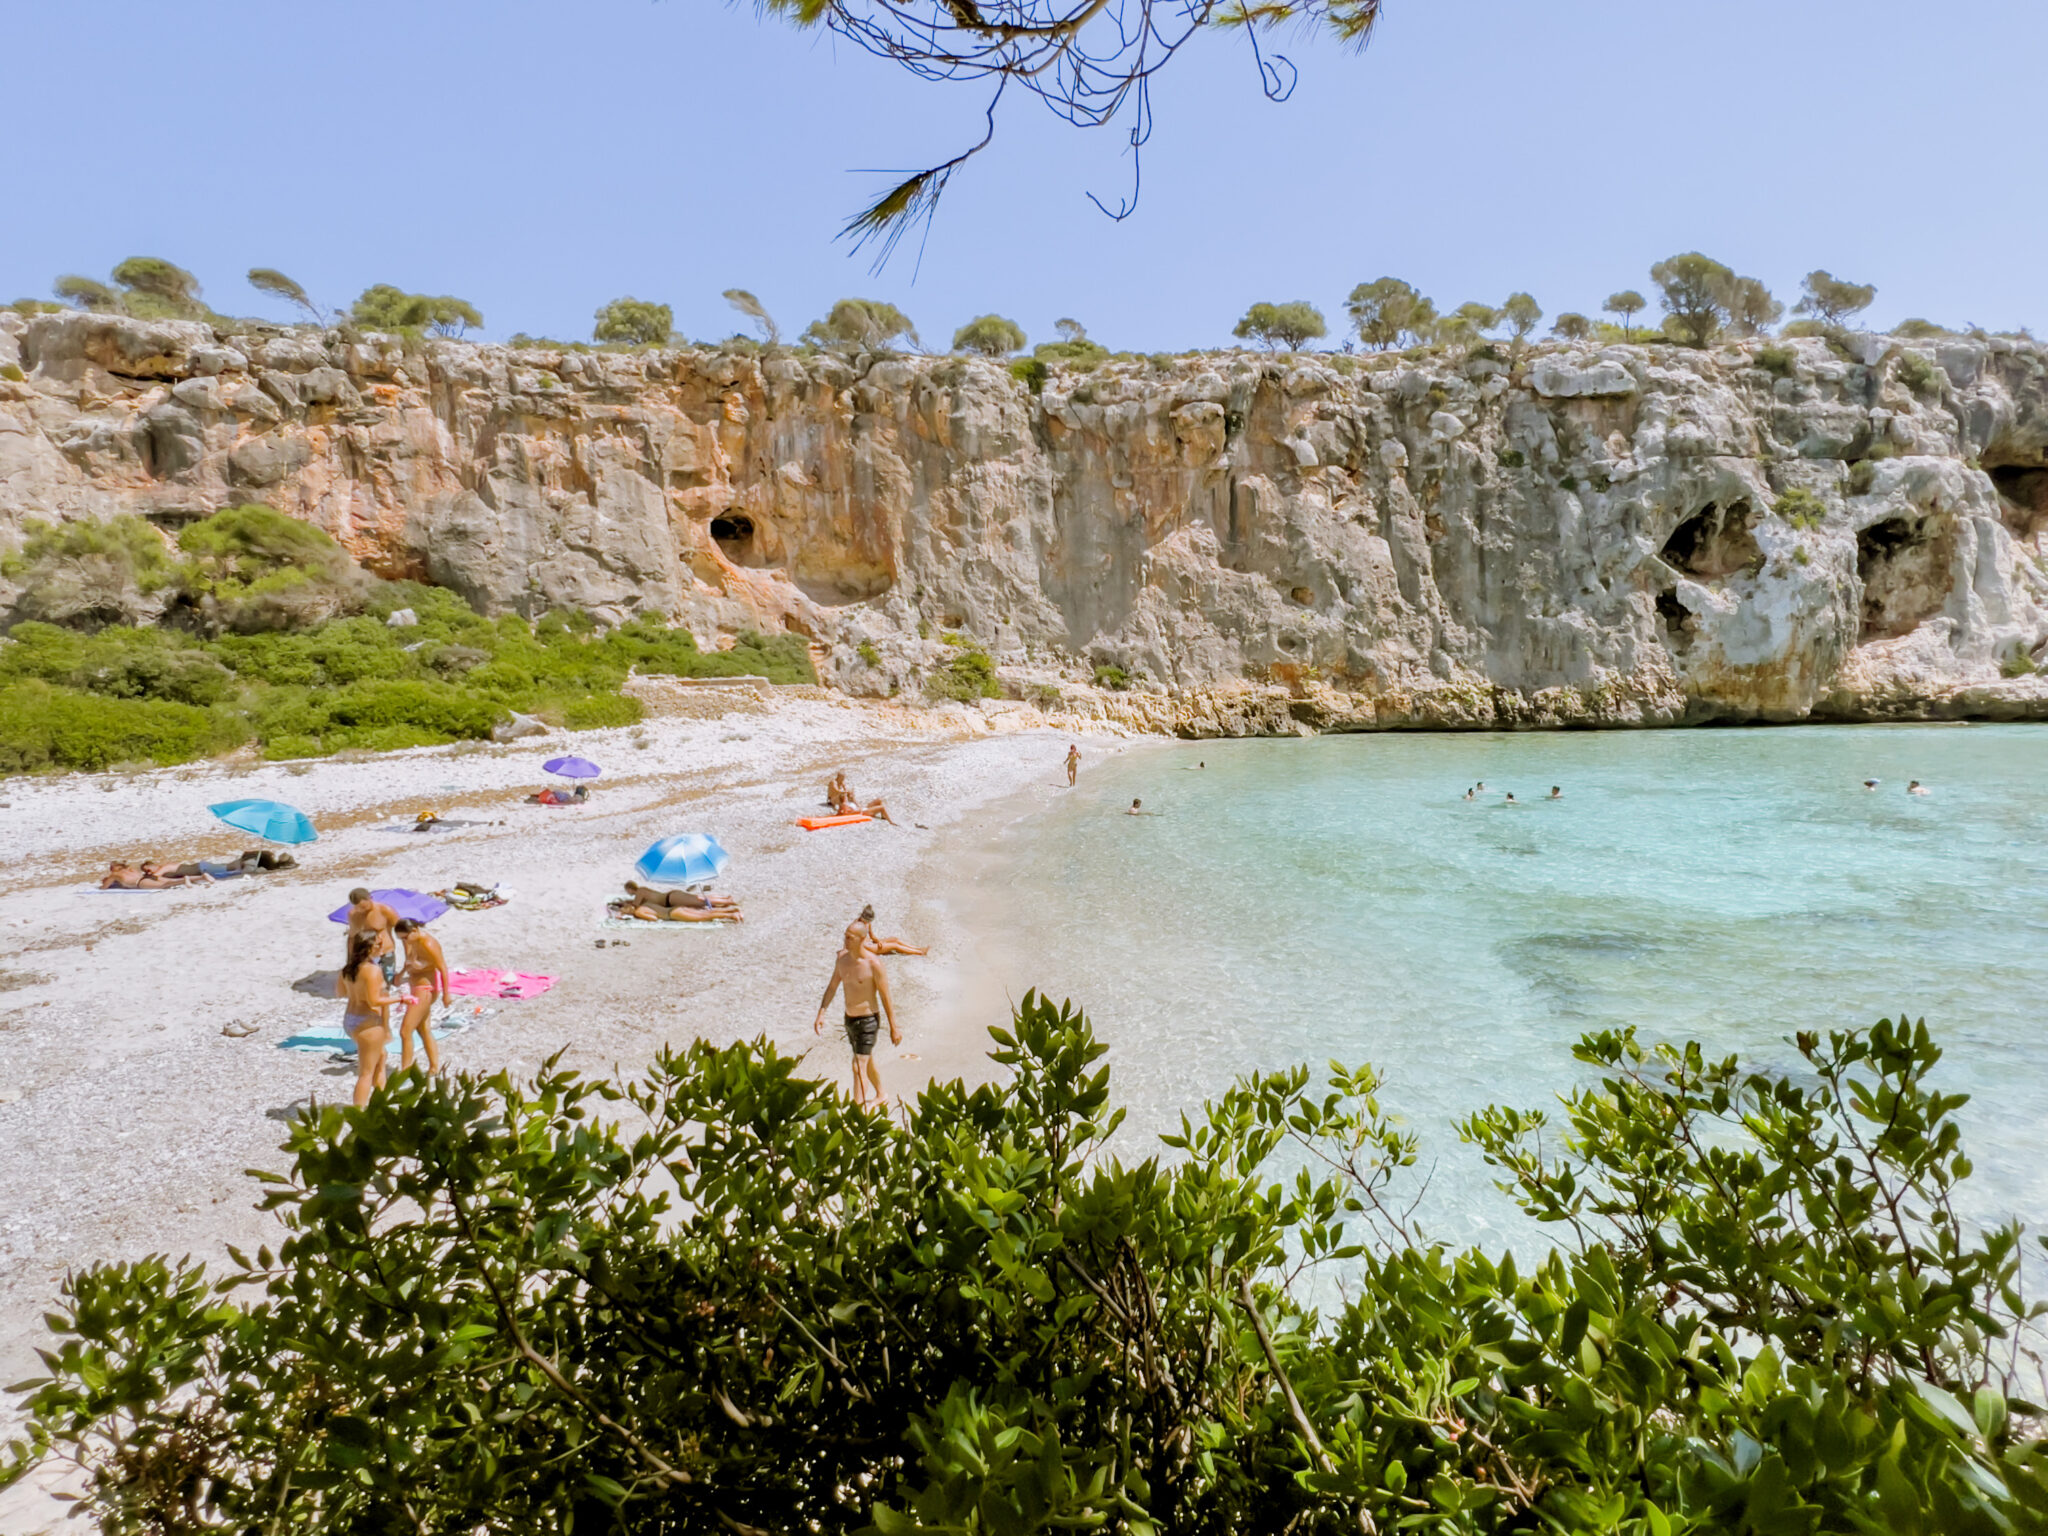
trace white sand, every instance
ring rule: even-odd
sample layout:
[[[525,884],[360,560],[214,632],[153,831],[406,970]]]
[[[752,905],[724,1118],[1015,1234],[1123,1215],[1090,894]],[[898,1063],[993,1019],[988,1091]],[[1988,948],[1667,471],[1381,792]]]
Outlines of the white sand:
[[[931,957],[887,962],[907,1032],[900,1052],[883,1039],[876,1056],[891,1091],[981,1070],[991,1001],[961,909],[946,894],[1000,800],[1060,793],[1067,740],[1095,759],[1117,743],[1029,725],[1021,712],[990,725],[966,709],[936,714],[781,694],[720,702],[670,691],[643,727],[342,760],[0,781],[0,1271],[0,1383],[27,1376],[66,1268],[157,1252],[213,1257],[271,1234],[244,1169],[281,1166],[282,1122],[311,1097],[345,1100],[353,1066],[276,1046],[290,1034],[341,1014],[329,990],[344,931],[326,917],[355,885],[433,890],[463,879],[504,883],[516,892],[510,906],[436,921],[451,966],[520,969],[560,978],[544,998],[500,1004],[444,1046],[453,1069],[530,1069],[559,1048],[579,1070],[636,1069],[666,1043],[765,1035],[844,1082],[850,1054],[834,1015],[821,1042],[810,1029],[841,929],[868,900],[882,932],[933,945]],[[88,892],[112,856],[223,857],[258,844],[208,815],[209,802],[272,797],[304,809],[322,830],[292,871],[149,895]],[[719,889],[743,900],[746,922],[617,932],[601,927],[605,906],[649,841],[677,831],[710,831],[733,855]],[[859,794],[884,794],[897,821],[805,833],[793,818],[822,813],[822,781],[843,764]],[[550,780],[540,762],[569,751],[606,767],[589,805],[551,811],[520,802]],[[388,830],[422,808],[490,824],[427,836]],[[257,1026],[245,1039],[222,1035],[235,1023]]]

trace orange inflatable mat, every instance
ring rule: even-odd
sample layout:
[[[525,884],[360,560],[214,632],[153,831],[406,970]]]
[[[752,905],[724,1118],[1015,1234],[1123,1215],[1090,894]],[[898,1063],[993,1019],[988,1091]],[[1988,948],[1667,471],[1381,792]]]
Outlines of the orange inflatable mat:
[[[795,824],[805,829],[813,831],[865,822],[873,819],[865,813],[818,818],[812,817],[799,818]]]

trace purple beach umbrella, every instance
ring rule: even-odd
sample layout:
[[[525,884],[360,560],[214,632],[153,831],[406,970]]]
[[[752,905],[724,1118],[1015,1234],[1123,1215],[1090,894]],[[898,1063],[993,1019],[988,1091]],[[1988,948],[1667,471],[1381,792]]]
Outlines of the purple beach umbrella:
[[[598,777],[602,771],[599,766],[583,758],[571,756],[553,758],[542,765],[545,771],[562,777],[574,779],[592,779]]]
[[[409,918],[422,924],[430,922],[449,911],[448,904],[435,897],[408,889],[380,889],[371,891],[373,900],[389,907],[401,918]],[[347,923],[350,909],[345,905],[330,914],[330,922]]]

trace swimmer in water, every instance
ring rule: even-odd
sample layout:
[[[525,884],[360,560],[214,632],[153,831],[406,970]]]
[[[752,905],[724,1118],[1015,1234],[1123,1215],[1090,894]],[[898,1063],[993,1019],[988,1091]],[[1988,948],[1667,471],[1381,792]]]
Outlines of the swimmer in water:
[[[1134,816],[1140,816],[1154,814],[1143,810],[1141,800],[1134,798],[1131,807],[1123,814]]]
[[[1911,780],[1908,785],[1907,794],[1918,795],[1924,796],[1930,794],[1929,789],[1916,780]]]
[[[1506,793],[1504,803],[1510,805],[1520,804],[1518,803],[1512,791]]]
[[[1477,792],[1483,793],[1486,788],[1484,781],[1478,781],[1474,787]]]
[[[1881,781],[1876,779],[1867,779],[1862,782],[1862,786],[1868,793],[1877,790]]]
[[[1463,800],[1469,802],[1475,800],[1476,796],[1476,791],[1469,787],[1463,796]]]
[[[1553,801],[1562,799],[1562,791],[1560,786],[1552,785],[1548,798]]]

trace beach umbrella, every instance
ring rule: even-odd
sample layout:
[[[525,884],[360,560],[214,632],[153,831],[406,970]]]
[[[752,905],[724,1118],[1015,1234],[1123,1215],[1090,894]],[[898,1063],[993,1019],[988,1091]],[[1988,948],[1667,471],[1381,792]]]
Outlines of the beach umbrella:
[[[669,882],[684,885],[708,881],[724,871],[730,861],[730,855],[712,836],[699,833],[686,833],[662,839],[651,846],[634,866],[642,878],[651,882]]]
[[[371,892],[372,899],[389,907],[401,918],[409,918],[419,923],[429,923],[449,910],[448,904],[433,896],[408,889],[378,889]],[[330,922],[343,923],[348,922],[350,907],[345,905],[330,914]]]
[[[571,756],[553,758],[542,765],[546,772],[573,779],[592,779],[600,776],[601,770],[599,766],[583,758]]]
[[[272,841],[295,844],[316,840],[318,834],[309,818],[293,807],[270,800],[240,800],[210,805],[211,813],[230,826]]]

